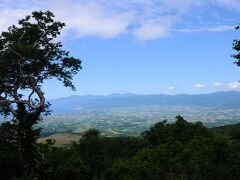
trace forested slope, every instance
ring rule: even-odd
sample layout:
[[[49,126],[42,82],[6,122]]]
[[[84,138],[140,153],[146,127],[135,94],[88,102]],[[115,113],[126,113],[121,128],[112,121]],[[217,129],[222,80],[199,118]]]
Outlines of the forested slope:
[[[166,120],[158,123],[137,137],[104,137],[97,129],[90,129],[83,135],[80,141],[69,146],[65,147],[54,147],[54,140],[49,140],[44,144],[39,144],[39,148],[46,156],[48,163],[48,167],[50,170],[49,179],[116,179],[151,179],[238,179],[240,175],[240,129],[239,125],[235,125],[210,129],[205,128],[201,122],[193,123],[189,123],[180,116],[178,116],[175,123],[170,124]],[[2,179],[11,179],[14,177],[25,179],[29,179],[26,177],[22,177],[22,163],[18,153],[14,131],[11,131],[13,125],[7,124],[1,124],[0,131],[0,173]]]

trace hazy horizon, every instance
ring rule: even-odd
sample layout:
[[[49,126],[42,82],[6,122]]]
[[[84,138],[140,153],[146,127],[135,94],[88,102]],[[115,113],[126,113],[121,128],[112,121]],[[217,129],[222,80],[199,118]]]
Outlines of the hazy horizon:
[[[59,97],[51,99],[47,99],[49,100],[53,100],[58,99],[71,97],[78,96],[105,96],[103,97],[111,96],[115,96],[116,94],[116,96],[120,95],[118,96],[131,95],[129,96],[134,95],[140,96],[149,95],[164,95],[169,96],[186,95],[205,95],[219,93],[228,93],[226,92],[235,93],[233,92],[238,93],[240,94],[240,91],[236,90],[226,90],[224,91],[218,91],[202,93],[182,93],[174,94],[158,93],[153,94],[149,93],[147,94],[131,93],[119,93],[103,94],[86,94],[80,95],[82,94],[76,94],[64,96]]]

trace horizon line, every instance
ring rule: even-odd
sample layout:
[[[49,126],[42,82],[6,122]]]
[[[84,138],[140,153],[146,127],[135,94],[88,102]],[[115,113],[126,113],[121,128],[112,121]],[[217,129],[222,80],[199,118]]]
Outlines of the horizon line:
[[[112,96],[131,95],[141,96],[154,95],[162,95],[169,96],[186,95],[206,95],[219,93],[236,92],[240,93],[240,90],[226,90],[224,91],[218,91],[202,93],[180,93],[176,94],[162,93],[146,93],[142,94],[138,93],[118,93],[104,94],[100,95],[102,94],[88,94],[84,95],[78,94],[74,95],[64,96],[56,98],[50,99],[48,100],[54,100],[63,98],[67,98],[76,96],[80,97],[79,96],[83,97],[84,96],[100,96],[105,97]]]

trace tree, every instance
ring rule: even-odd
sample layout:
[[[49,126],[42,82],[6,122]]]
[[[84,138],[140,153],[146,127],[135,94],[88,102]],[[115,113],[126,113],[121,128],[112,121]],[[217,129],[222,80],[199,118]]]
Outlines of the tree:
[[[104,144],[104,139],[102,135],[101,137],[101,133],[99,130],[95,129],[88,129],[83,135],[79,142],[78,149],[78,151],[83,161],[86,165],[90,171],[91,176],[92,174],[92,179],[101,179],[101,178],[103,175],[104,169],[106,168],[105,164],[106,152],[106,147]]]
[[[154,146],[158,144],[159,143],[165,142],[166,140],[166,136],[168,139],[168,134],[166,132],[166,128],[167,130],[166,126],[169,124],[167,124],[167,120],[163,120],[163,121],[156,123],[152,128],[151,126],[150,130],[145,131],[141,134],[150,144]]]
[[[152,127],[148,130],[142,133],[142,135],[151,145],[155,146],[159,144],[163,144],[168,142],[179,141],[182,143],[188,143],[192,138],[197,137],[199,138],[211,136],[210,135],[208,131],[203,125],[201,122],[192,123],[188,122],[182,117],[179,115],[177,116],[176,117],[176,122],[172,124],[168,123],[167,124],[167,120],[162,121],[157,123]]]
[[[42,115],[50,113],[49,108],[49,104],[45,99],[44,93],[41,87],[45,80],[55,78],[63,83],[64,86],[69,87],[73,90],[75,90],[72,80],[73,76],[81,69],[81,60],[75,58],[70,56],[68,51],[63,50],[61,42],[56,42],[56,39],[65,24],[54,20],[54,16],[52,12],[48,11],[44,12],[40,11],[35,11],[33,13],[18,21],[18,26],[13,25],[7,29],[9,31],[2,32],[0,36],[0,113],[6,117],[10,115],[15,123],[20,153],[24,164],[25,172],[29,174],[33,173],[36,178],[39,178],[40,174],[44,174],[43,172],[37,173],[45,163],[44,158],[39,151],[36,142],[41,129],[32,128],[40,120]]]
[[[19,154],[17,150],[18,148],[16,142],[16,133],[14,130],[14,124],[9,123],[11,122],[8,122],[0,124],[0,173],[1,179],[10,179],[13,177],[21,176],[22,169],[22,165],[19,159]]]
[[[236,60],[235,63],[237,66],[240,66],[240,40],[235,39],[233,42],[233,49],[237,51],[237,54],[232,55],[232,57]],[[240,30],[240,25],[239,25],[235,27],[236,30]]]

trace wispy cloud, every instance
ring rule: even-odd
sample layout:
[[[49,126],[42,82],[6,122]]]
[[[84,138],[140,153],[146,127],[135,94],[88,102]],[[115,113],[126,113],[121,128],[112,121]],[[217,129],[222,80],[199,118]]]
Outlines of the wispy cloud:
[[[227,84],[226,88],[230,90],[240,90],[240,82],[232,82],[228,84]]]
[[[166,89],[169,90],[175,90],[175,87],[174,86],[170,86]]]
[[[195,84],[194,87],[197,88],[204,88],[206,86],[203,84]]]
[[[174,90],[177,88],[174,86],[168,86],[170,87],[166,87],[168,88],[166,89],[164,94],[169,95],[170,95],[174,94]]]
[[[219,4],[229,8],[238,9],[240,10],[240,1],[238,0],[217,0],[217,1]]]
[[[140,27],[135,29],[134,32],[133,32],[136,38],[142,40],[149,40],[161,38],[166,37],[170,35],[170,28],[172,24],[174,17],[168,16],[169,17],[164,17],[160,19],[156,20],[156,22],[153,20],[147,22],[143,22],[141,26]]]
[[[104,6],[100,4],[94,3],[75,3],[71,1],[65,1],[55,6],[54,6],[53,10],[56,14],[58,18],[67,23],[67,28],[75,32],[75,36],[77,37],[90,36],[94,36],[106,38],[110,38],[115,37],[127,31],[127,29],[131,22],[133,15],[129,12],[123,12],[115,13],[108,9]]]
[[[204,27],[189,29],[191,28],[181,29],[177,29],[173,31],[182,32],[188,33],[193,32],[221,32],[225,31],[234,30],[234,25],[223,25],[219,26],[209,27]]]
[[[185,18],[191,16],[193,12],[196,14],[198,9],[214,6],[217,8],[223,8],[227,7],[231,8],[240,9],[240,1],[236,0],[170,0],[166,1],[162,0],[131,0],[114,0],[110,1],[104,0],[43,0],[39,1],[33,0],[0,0],[0,31],[4,30],[9,26],[14,23],[20,18],[34,10],[51,10],[55,13],[57,18],[67,24],[65,32],[76,38],[88,36],[92,36],[106,38],[113,38],[125,34],[131,35],[136,39],[145,41],[168,37],[175,31],[188,33],[191,32],[205,31],[218,32],[233,29],[233,26],[230,25],[221,21],[222,25],[219,25],[219,22],[211,20],[212,25],[207,27],[200,23],[193,26],[191,24],[194,19],[187,23]],[[215,12],[221,15],[222,11]],[[180,25],[181,28],[176,28]],[[190,23],[191,28],[188,27]]]
[[[220,87],[224,85],[220,82],[215,82],[213,85],[213,86],[218,87]]]

